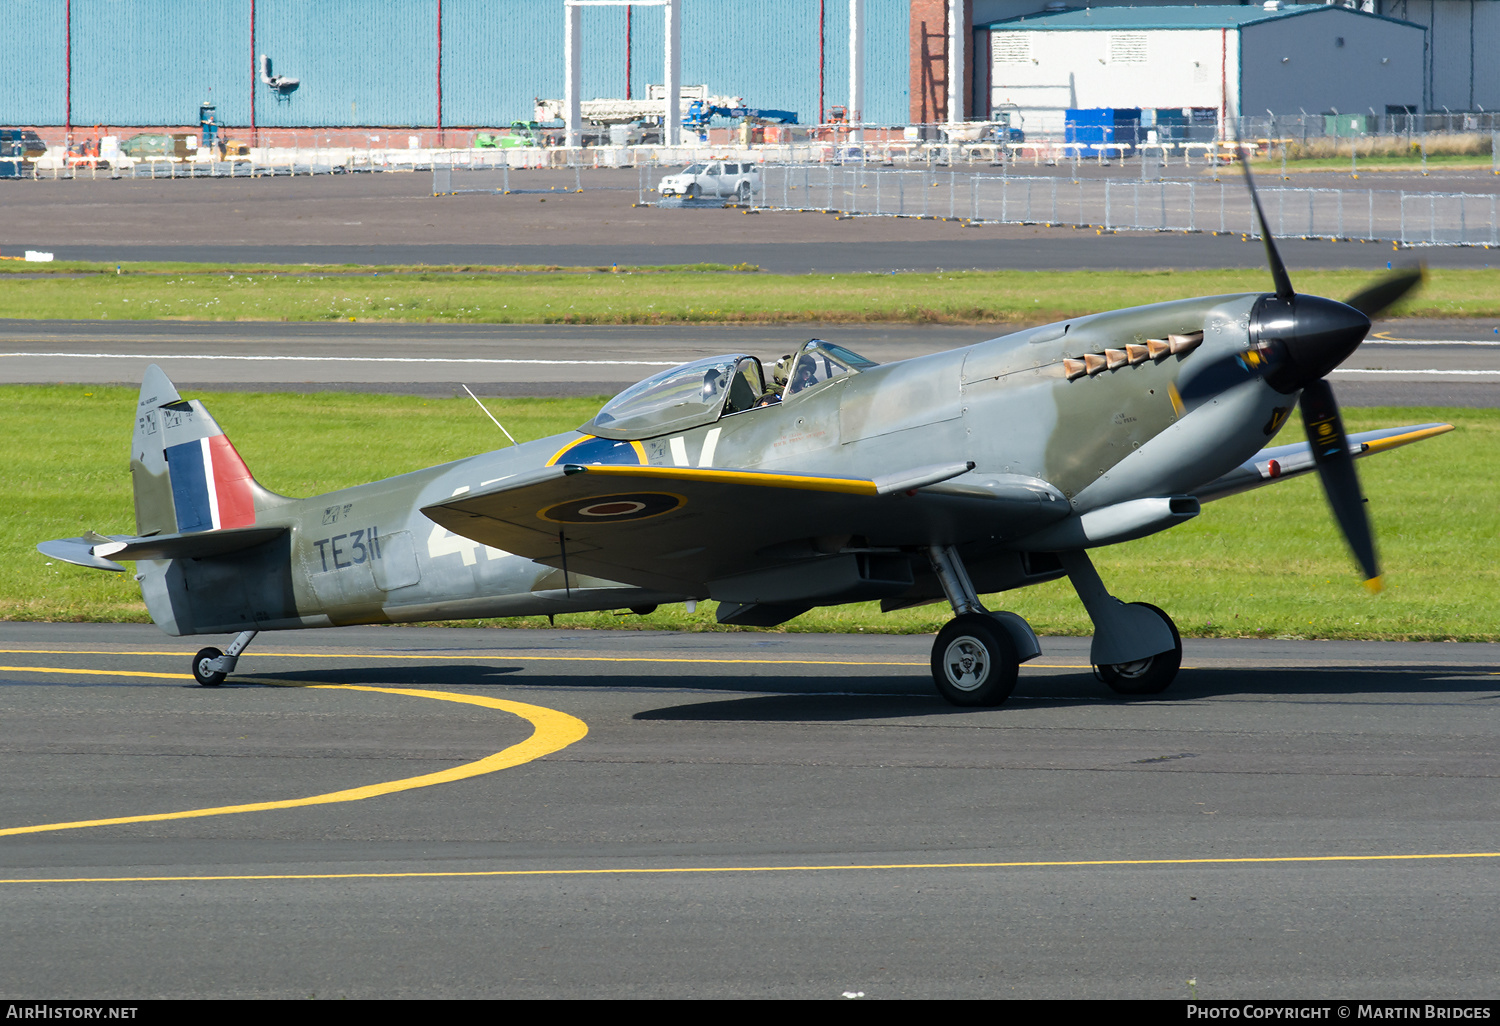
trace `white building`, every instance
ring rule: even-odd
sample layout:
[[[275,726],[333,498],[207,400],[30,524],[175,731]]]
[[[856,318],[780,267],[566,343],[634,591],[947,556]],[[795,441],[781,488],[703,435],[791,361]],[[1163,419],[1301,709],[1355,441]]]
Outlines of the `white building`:
[[[989,90],[991,109],[1018,108],[1027,136],[1063,134],[1067,109],[1116,108],[1208,113],[1217,121],[1242,115],[1365,114],[1421,113],[1425,108],[1424,93],[1426,29],[1421,25],[1332,5],[1099,7],[1028,15],[987,25],[991,50]]]

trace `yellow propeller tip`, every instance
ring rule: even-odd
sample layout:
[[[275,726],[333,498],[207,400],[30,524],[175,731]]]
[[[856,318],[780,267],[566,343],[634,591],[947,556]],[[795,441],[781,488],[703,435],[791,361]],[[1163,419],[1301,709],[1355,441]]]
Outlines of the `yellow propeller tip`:
[[[1378,575],[1365,581],[1364,584],[1368,591],[1373,594],[1377,594],[1383,591],[1383,576]]]

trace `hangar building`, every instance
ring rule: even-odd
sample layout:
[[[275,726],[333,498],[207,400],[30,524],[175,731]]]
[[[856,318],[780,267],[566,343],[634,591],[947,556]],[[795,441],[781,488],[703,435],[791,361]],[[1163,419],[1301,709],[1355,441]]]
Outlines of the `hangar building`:
[[[1063,134],[1067,109],[1122,108],[1210,112],[1220,128],[1225,118],[1267,113],[1417,114],[1422,107],[1425,28],[1411,23],[1331,5],[1281,6],[1273,2],[1260,6],[1085,8],[1022,17],[989,25],[991,60],[989,64],[991,108],[1017,107],[1027,132]]]
[[[0,92],[0,125],[181,125],[195,120],[199,103],[216,103],[220,123],[230,126],[297,127],[379,126],[492,127],[530,118],[536,97],[563,97],[563,0],[5,0],[0,3],[0,36],[20,55]],[[742,96],[752,106],[796,111],[805,124],[848,102],[850,3],[843,0],[682,0],[682,82],[707,85],[714,94]],[[1045,16],[1046,0],[864,0],[864,121],[895,125],[984,115],[990,101],[991,25],[1021,16]],[[1370,13],[1420,24],[1428,32],[1420,95],[1413,101],[1424,111],[1500,109],[1500,77],[1488,69],[1500,47],[1500,0],[1350,0]],[[642,98],[662,77],[664,31],[660,7],[585,7],[582,96]],[[295,91],[276,91],[259,79],[259,55],[270,57],[275,74],[301,80]],[[948,64],[963,76],[963,111],[948,111]],[[954,10],[964,28],[964,60],[956,62],[948,19]],[[1238,0],[1200,0],[1201,10],[1247,11]],[[1095,14],[1125,6],[1120,0],[1068,0],[1092,3]],[[1159,0],[1131,0],[1138,11],[1160,9]],[[1245,94],[1244,109],[1254,113],[1256,100]]]

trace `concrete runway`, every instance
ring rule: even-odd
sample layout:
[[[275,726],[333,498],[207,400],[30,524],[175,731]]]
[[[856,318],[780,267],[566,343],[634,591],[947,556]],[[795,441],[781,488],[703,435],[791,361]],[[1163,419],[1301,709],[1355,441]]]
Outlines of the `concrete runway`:
[[[533,729],[522,716],[441,697],[511,700],[554,736],[559,712],[587,724],[587,736],[512,768],[345,802],[0,836],[0,990],[9,996],[211,997],[934,997],[1149,998],[1207,998],[1492,998],[1500,963],[1497,799],[1500,683],[1494,646],[1188,641],[1180,682],[1160,701],[1119,702],[1085,670],[1086,639],[1049,639],[1010,702],[996,709],[957,711],[934,698],[926,673],[928,637],[361,628],[261,636],[223,689],[198,689],[184,676],[199,639],[169,639],[147,626],[0,624],[0,829],[296,799],[458,768],[522,742]],[[438,695],[298,687],[314,682],[404,688]]]
[[[759,327],[712,325],[696,326],[430,325],[36,321],[0,321],[0,376],[14,383],[137,384],[147,364],[159,363],[181,388],[253,391],[355,391],[446,396],[462,394],[461,384],[489,396],[610,395],[657,371],[698,357],[727,352],[752,352],[768,364],[812,335],[835,341],[882,363],[972,344],[1012,328],[993,326],[808,325]],[[1500,336],[1491,322],[1410,320],[1377,323],[1371,338],[1332,376],[1345,406],[1500,406]]]

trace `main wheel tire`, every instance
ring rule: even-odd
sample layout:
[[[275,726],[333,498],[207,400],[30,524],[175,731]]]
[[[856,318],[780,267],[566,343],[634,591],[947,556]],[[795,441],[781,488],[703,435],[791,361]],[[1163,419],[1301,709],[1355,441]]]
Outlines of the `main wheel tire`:
[[[990,616],[972,613],[960,616],[949,622],[938,635],[932,650],[931,667],[935,684],[940,695],[952,704],[969,707],[999,705],[1011,694],[1017,681],[1019,661],[1014,644],[1005,629]]]
[[[1132,603],[1155,613],[1165,622],[1171,633],[1174,645],[1172,650],[1128,663],[1095,666],[1095,675],[1119,695],[1130,697],[1160,694],[1172,683],[1180,668],[1182,653],[1182,643],[1175,624],[1163,610],[1148,603]]]
[[[205,687],[212,687],[219,686],[226,678],[226,674],[212,669],[210,665],[224,654],[218,648],[208,647],[199,651],[192,661],[192,667],[193,675],[198,684]]]
[[[743,204],[749,202],[751,197],[751,191],[749,183],[743,181],[739,186],[737,192],[738,201]]]
[[[689,184],[685,189],[682,195],[686,199],[690,200],[697,199],[700,194],[700,190],[697,184]]]

